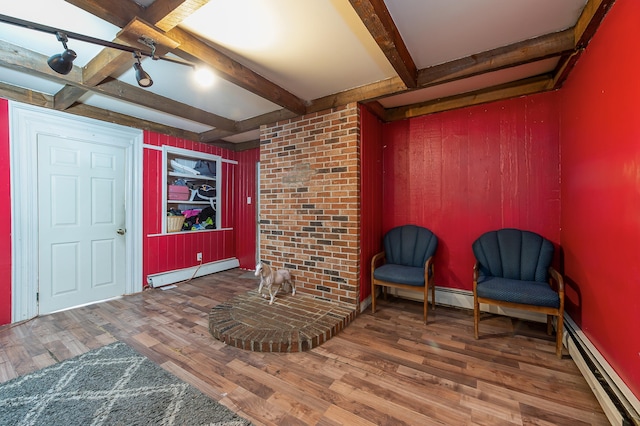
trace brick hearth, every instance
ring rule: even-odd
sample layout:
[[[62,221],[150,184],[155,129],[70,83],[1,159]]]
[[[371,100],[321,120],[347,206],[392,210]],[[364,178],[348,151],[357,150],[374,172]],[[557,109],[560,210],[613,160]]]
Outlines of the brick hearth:
[[[217,305],[211,310],[209,318],[209,330],[213,337],[235,347],[258,352],[297,352],[306,351],[321,344],[337,334],[356,317],[355,308],[298,294],[294,296],[288,294],[280,295],[272,305],[258,295],[256,290],[235,297],[228,302]]]

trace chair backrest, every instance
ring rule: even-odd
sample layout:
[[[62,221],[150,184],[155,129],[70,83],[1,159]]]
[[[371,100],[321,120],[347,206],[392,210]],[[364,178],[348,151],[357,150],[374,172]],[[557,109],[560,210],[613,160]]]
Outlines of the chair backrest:
[[[437,238],[429,229],[414,225],[404,225],[392,229],[385,234],[384,241],[384,248],[386,256],[386,262],[405,266],[424,267],[426,260],[430,257],[434,255],[437,247]]]
[[[533,232],[507,228],[494,231],[490,231],[482,235],[474,242],[472,246],[475,257],[480,264],[479,275],[484,276],[491,276],[517,280],[545,282],[548,278],[548,269],[552,261],[554,249],[553,244],[548,240]]]

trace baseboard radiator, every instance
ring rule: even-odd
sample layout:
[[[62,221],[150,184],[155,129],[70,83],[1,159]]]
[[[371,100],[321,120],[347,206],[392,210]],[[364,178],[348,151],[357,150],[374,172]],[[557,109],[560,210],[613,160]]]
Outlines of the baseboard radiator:
[[[625,426],[640,425],[640,402],[599,352],[570,317],[565,313],[563,342],[569,353],[592,390],[611,424]],[[436,304],[468,309],[473,309],[473,295],[470,291],[450,288],[436,287]],[[508,310],[498,307],[481,304],[481,310],[546,323],[546,315],[516,310]],[[397,295],[401,297],[421,301],[413,292],[404,292],[398,289]],[[360,311],[367,309],[371,302],[370,296],[361,302]]]
[[[612,425],[640,425],[640,402],[617,374],[569,316],[565,315],[565,344],[570,354],[598,400]]]
[[[187,280],[193,277],[197,277],[234,268],[239,267],[239,262],[237,258],[232,258],[203,264],[198,266],[148,275],[147,278],[147,282],[150,287],[156,288],[176,283]]]

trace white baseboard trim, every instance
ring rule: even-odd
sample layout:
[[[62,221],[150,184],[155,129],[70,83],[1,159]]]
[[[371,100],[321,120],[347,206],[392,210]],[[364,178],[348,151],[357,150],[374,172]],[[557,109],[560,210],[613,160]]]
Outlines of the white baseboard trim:
[[[193,267],[176,270],[153,274],[147,276],[147,282],[149,286],[155,288],[183,281],[193,277],[197,277],[234,268],[239,267],[239,262],[237,258],[232,258],[208,263]]]
[[[565,311],[563,341],[565,346],[598,400],[612,425],[628,425],[633,424],[640,425],[640,404],[637,398]],[[473,310],[473,295],[472,291],[436,286],[436,304]],[[546,315],[525,311],[509,309],[481,304],[480,309],[484,311],[534,321],[546,323]],[[399,297],[420,301],[424,300],[416,293],[394,289],[388,289]],[[371,296],[361,302],[360,311],[362,312],[371,304]]]
[[[564,343],[573,359],[601,405],[608,419],[612,425],[621,425],[640,424],[640,405],[639,401],[597,349],[589,340],[571,318],[565,313],[564,325],[566,330]]]

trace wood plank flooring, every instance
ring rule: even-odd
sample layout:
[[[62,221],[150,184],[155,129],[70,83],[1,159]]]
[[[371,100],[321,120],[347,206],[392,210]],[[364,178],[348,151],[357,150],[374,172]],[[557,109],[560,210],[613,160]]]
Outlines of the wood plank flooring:
[[[498,316],[484,316],[481,323],[482,339],[474,340],[472,312],[439,306],[430,312],[428,325],[422,325],[422,304],[398,299],[380,302],[380,310],[373,316],[369,310],[359,315],[345,330],[322,345],[307,352],[287,354],[251,352],[228,346],[212,338],[208,331],[208,314],[212,307],[240,293],[255,289],[256,279],[241,278],[245,271],[236,269],[199,278],[167,291],[152,289],[116,300],[44,316],[17,325],[0,327],[0,383],[119,340],[125,342],[169,371],[258,425],[573,425],[605,425],[609,423],[571,358],[556,359],[553,338],[545,335],[546,326]]]

